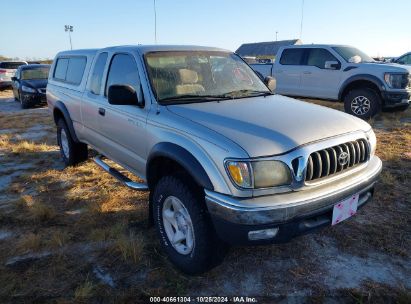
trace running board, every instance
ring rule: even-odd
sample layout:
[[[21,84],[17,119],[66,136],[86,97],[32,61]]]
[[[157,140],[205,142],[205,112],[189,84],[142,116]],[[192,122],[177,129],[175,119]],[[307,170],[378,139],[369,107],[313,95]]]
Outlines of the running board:
[[[149,190],[148,186],[144,183],[138,183],[134,182],[127,177],[125,176],[117,170],[111,167],[102,160],[103,155],[99,155],[95,157],[94,156],[93,161],[98,165],[105,171],[114,177],[118,180],[125,186],[130,188],[134,190],[143,191],[147,191]]]

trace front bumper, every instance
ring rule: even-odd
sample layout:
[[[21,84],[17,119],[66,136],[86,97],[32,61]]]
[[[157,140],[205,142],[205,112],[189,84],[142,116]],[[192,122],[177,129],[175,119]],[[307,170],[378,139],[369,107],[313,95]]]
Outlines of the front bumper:
[[[12,87],[12,81],[2,80],[0,80],[0,88],[8,88]]]
[[[382,93],[382,97],[384,101],[384,106],[382,106],[386,109],[400,107],[408,107],[410,103],[411,97],[411,93],[410,91],[402,92],[397,92],[385,91],[383,92]]]
[[[22,92],[21,94],[21,98],[26,102],[31,105],[33,105],[42,103],[46,103],[46,94],[44,93],[34,93]]]
[[[343,179],[321,186],[305,190],[267,196],[251,198],[235,198],[206,190],[206,203],[216,231],[220,238],[229,243],[238,245],[249,244],[279,243],[287,241],[296,236],[331,223],[332,211],[335,204],[356,193],[360,195],[358,207],[365,205],[372,197],[375,183],[382,169],[382,164],[380,159],[374,155],[365,168]],[[256,241],[249,241],[248,232],[270,228],[279,228],[278,232],[273,238]]]

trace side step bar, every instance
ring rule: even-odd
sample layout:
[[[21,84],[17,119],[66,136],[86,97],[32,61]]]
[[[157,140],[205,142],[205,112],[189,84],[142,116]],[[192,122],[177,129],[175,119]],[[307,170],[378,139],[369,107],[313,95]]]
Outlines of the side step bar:
[[[103,170],[107,172],[121,182],[123,185],[128,187],[134,190],[143,191],[148,191],[149,189],[146,183],[138,183],[134,182],[114,168],[111,167],[102,160],[103,156],[99,155],[95,157],[94,156],[93,160],[96,164],[100,166]]]

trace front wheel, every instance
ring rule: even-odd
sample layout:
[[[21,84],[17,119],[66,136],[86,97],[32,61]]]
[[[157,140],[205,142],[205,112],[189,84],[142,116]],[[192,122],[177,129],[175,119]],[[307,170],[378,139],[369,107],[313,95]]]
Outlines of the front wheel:
[[[178,269],[187,274],[201,274],[221,262],[225,254],[226,247],[216,236],[205,209],[202,194],[192,185],[187,181],[182,178],[173,176],[167,176],[160,179],[155,187],[152,199],[153,209],[153,218],[163,248],[167,254],[169,259]]]
[[[344,100],[344,104],[345,112],[360,118],[364,119],[368,119],[374,116],[381,111],[381,99],[377,93],[374,90],[365,88],[366,89],[355,89],[351,91],[345,96]]]
[[[63,160],[66,166],[72,166],[84,161],[88,158],[88,152],[87,145],[82,143],[76,143],[71,136],[70,132],[64,120],[60,118],[57,123],[57,138],[58,144],[60,148],[60,153]]]

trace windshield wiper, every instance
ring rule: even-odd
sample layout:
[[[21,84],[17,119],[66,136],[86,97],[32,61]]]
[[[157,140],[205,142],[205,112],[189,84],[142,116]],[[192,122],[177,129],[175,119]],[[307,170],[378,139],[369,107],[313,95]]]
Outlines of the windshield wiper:
[[[273,93],[269,91],[248,90],[247,90],[246,89],[242,90],[235,90],[221,95],[233,98],[244,97],[249,97],[264,96],[273,95]]]
[[[182,101],[183,102],[187,101],[204,100],[210,101],[211,100],[220,100],[231,99],[232,97],[224,95],[203,95],[189,94],[186,94],[182,95],[175,96],[159,99],[159,102],[178,101]]]

